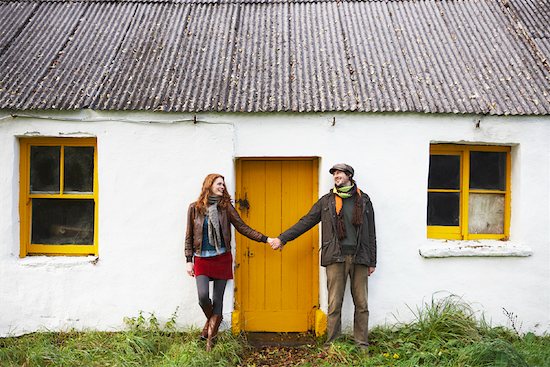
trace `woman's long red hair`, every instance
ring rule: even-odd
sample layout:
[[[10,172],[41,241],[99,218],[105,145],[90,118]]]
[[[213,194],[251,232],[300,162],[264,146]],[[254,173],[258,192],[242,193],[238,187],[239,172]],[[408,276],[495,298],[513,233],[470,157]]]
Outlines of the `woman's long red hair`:
[[[208,206],[208,196],[212,194],[210,190],[214,183],[217,178],[222,178],[224,181],[224,187],[225,185],[225,178],[220,174],[213,173],[208,175],[207,175],[203,182],[202,188],[199,196],[196,203],[196,207],[199,212],[203,214],[205,213]],[[226,208],[231,202],[231,197],[228,192],[226,186],[225,189],[218,205],[222,208]]]

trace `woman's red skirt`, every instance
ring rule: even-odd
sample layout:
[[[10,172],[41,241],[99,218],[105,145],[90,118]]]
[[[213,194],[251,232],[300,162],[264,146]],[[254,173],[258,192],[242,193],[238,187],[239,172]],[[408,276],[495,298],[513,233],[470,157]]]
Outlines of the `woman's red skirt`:
[[[213,279],[233,279],[232,266],[232,255],[229,251],[223,254],[211,257],[202,257],[194,256],[194,268],[195,276],[201,275],[205,275]]]

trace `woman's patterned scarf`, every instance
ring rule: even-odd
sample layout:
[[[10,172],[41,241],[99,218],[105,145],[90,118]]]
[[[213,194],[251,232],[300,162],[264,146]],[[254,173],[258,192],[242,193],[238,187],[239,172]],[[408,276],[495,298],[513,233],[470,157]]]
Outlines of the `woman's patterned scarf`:
[[[220,249],[222,245],[222,240],[220,228],[218,208],[217,205],[221,197],[217,196],[208,196],[208,203],[209,205],[206,212],[206,216],[208,217],[208,239],[211,245],[215,247],[217,253],[220,253]]]

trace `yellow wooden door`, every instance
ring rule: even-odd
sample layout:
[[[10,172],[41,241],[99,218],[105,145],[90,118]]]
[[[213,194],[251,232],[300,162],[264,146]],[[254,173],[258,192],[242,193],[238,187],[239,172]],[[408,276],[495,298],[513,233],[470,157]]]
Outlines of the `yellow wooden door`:
[[[318,302],[318,228],[314,228],[290,243],[281,251],[273,251],[269,245],[252,241],[237,233],[235,284],[235,312],[233,316],[233,327],[235,331],[301,332],[313,329]],[[275,237],[295,223],[307,212],[318,198],[318,163],[316,158],[284,159],[243,159],[237,160],[237,181],[236,206],[244,221],[252,227],[271,237]]]

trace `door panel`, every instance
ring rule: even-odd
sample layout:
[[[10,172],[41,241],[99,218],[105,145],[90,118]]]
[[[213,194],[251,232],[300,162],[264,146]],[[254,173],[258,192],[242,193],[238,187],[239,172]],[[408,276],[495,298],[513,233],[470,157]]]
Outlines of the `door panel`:
[[[235,279],[235,307],[240,318],[239,323],[244,331],[273,331],[298,332],[312,329],[315,311],[318,307],[318,231],[315,227],[287,245],[283,251],[273,251],[268,244],[256,243],[236,233],[237,248]],[[317,186],[317,158],[301,158],[299,159],[238,159],[237,164],[237,185],[236,206],[243,220],[252,227],[270,236],[276,236],[299,220],[311,207],[318,197]]]

